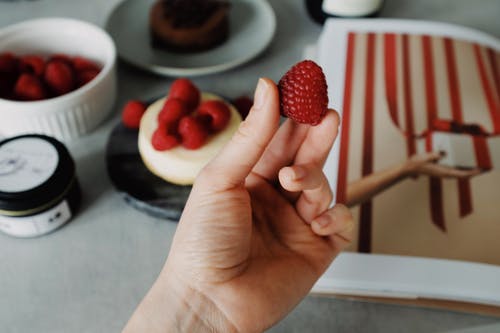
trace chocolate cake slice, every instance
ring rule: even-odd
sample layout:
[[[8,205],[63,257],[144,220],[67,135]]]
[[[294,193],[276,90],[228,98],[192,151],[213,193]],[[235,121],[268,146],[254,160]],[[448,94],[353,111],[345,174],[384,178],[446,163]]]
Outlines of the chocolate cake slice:
[[[229,35],[229,17],[230,5],[227,1],[217,0],[159,0],[151,7],[150,14],[150,28],[152,44],[154,48],[163,49],[173,52],[177,52],[181,53],[205,51],[215,47],[226,41]]]

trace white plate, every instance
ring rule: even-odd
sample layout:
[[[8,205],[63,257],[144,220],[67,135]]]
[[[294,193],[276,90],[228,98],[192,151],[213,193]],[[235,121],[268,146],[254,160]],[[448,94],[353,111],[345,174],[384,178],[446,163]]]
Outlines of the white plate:
[[[181,54],[155,49],[150,45],[149,24],[149,12],[152,5],[156,0],[125,0],[115,8],[108,19],[107,30],[115,40],[119,56],[127,62],[149,71],[168,76],[193,76],[209,74],[231,69],[248,61],[260,54],[272,41],[276,28],[276,19],[273,9],[266,0],[232,0],[230,15],[230,35],[228,40],[220,46],[205,52]]]

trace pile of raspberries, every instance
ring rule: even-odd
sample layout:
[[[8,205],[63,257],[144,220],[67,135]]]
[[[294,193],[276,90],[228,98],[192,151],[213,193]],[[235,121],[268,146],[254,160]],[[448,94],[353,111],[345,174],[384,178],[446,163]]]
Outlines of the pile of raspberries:
[[[101,72],[101,66],[95,62],[83,57],[77,56],[71,56],[64,54],[54,54],[46,57],[32,54],[28,55],[16,55],[10,52],[0,53],[0,98],[18,101],[37,101],[52,98],[66,94],[81,87],[95,78]]]

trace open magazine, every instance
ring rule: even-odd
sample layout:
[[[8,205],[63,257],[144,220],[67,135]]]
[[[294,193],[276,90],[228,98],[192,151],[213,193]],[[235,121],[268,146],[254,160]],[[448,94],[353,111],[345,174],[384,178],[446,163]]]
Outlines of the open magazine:
[[[342,116],[341,132],[325,166],[325,171],[339,202],[350,204],[357,223],[354,242],[351,247],[337,259],[313,288],[313,292],[414,299],[418,298],[464,302],[500,307],[500,39],[484,33],[448,24],[406,20],[372,19],[330,19],[326,24],[317,44],[309,54],[323,67],[328,81],[330,103]]]

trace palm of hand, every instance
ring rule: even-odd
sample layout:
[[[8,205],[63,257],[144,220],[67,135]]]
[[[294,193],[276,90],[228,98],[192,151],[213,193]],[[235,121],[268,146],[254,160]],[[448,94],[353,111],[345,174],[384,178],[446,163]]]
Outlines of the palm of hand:
[[[194,287],[214,302],[230,321],[240,327],[255,327],[256,322],[264,328],[270,324],[261,320],[273,312],[272,322],[284,316],[308,291],[310,287],[338,252],[335,242],[314,234],[311,229],[298,214],[293,201],[289,199],[275,186],[258,175],[250,175],[247,181],[247,185],[204,197],[204,193],[194,192],[195,202],[203,202],[205,207],[210,207],[211,211],[202,213],[213,218],[194,230],[188,224],[184,230],[181,225],[178,231],[182,236],[182,244],[174,244],[192,251],[177,250],[185,255],[177,260],[187,269],[179,273],[184,280],[199,281]],[[191,207],[190,212],[199,212],[201,207]]]

